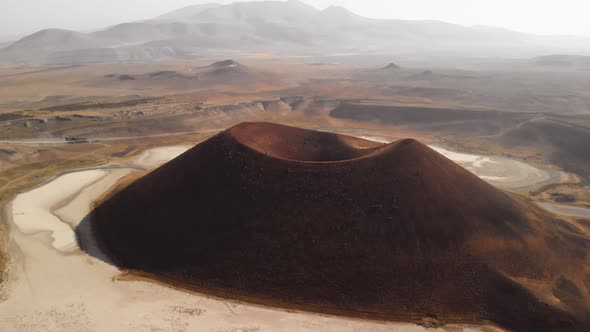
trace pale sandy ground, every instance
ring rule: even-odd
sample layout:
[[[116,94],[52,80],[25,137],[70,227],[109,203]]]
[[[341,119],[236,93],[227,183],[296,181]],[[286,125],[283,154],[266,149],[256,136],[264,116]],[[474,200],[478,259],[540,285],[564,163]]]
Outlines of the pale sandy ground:
[[[538,203],[538,205],[547,210],[553,213],[562,215],[566,216],[584,218],[590,218],[590,209],[559,204],[549,203]]]
[[[131,161],[132,164],[142,167],[146,169],[151,169],[161,165],[175,158],[186,151],[192,147],[188,146],[170,146],[168,147],[162,147],[150,149],[144,152],[132,160]]]
[[[497,187],[510,190],[536,188],[551,183],[565,182],[569,180],[569,176],[565,173],[536,167],[523,162],[507,158],[494,156],[487,156],[455,152],[439,146],[429,146],[446,157],[460,165],[487,182]],[[381,143],[389,143],[393,141],[383,137],[372,136],[359,136],[362,138]]]
[[[92,203],[99,198],[100,195],[116,184],[119,179],[130,173],[130,169],[113,169],[107,172],[105,170],[105,175],[91,186],[88,187],[79,192],[69,203],[54,211],[53,213],[62,223],[64,222],[73,228],[77,227],[81,219],[80,216],[83,216],[92,209]],[[77,172],[72,174],[86,173],[91,171],[85,171],[83,172]],[[48,186],[52,183],[50,183],[45,186]]]
[[[52,240],[51,245],[56,249],[62,252],[69,252],[76,249],[76,241],[74,233],[69,225],[65,224],[50,211],[66,198],[76,194],[80,189],[93,183],[99,180],[108,173],[104,170],[88,170],[90,171],[71,173],[61,176],[45,185],[17,196],[12,203],[13,221],[20,232],[29,235],[33,235],[42,232],[50,232]]]
[[[462,166],[477,176],[493,185],[503,189],[528,189],[542,186],[551,183],[565,182],[569,180],[569,176],[565,173],[547,169],[542,169],[537,167],[520,161],[507,158],[494,156],[486,156],[454,152],[438,146],[431,146],[433,149]]]
[[[460,331],[469,332],[483,331],[485,327],[471,326],[448,326],[444,328],[427,330],[422,327],[411,324],[373,322],[305,313],[291,313],[281,310],[237,303],[190,294],[153,283],[138,281],[118,281],[114,278],[121,272],[117,268],[72,249],[66,254],[52,246],[54,230],[70,230],[88,213],[93,201],[123,176],[131,171],[127,169],[89,170],[64,175],[38,188],[18,196],[7,206],[5,218],[10,231],[8,253],[11,257],[6,282],[0,292],[0,331],[201,331],[224,332],[291,331],[332,331],[336,332],[353,331],[426,332]],[[14,222],[20,218],[20,227],[25,225],[24,232]],[[23,199],[28,203],[27,207],[21,206]],[[499,330],[490,327],[486,332]]]

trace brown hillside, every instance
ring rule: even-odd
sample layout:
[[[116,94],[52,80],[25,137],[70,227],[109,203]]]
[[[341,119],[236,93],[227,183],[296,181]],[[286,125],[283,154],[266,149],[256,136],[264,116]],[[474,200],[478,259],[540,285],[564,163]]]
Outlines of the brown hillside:
[[[444,322],[492,322],[515,331],[590,331],[588,252],[590,241],[579,230],[491,186],[421,143],[408,139],[385,145],[345,136],[306,130],[266,123],[244,123],[216,135],[110,197],[87,218],[101,247],[114,263],[122,267],[150,272],[165,279],[254,301],[324,312],[394,320],[418,321],[424,317],[435,317]]]

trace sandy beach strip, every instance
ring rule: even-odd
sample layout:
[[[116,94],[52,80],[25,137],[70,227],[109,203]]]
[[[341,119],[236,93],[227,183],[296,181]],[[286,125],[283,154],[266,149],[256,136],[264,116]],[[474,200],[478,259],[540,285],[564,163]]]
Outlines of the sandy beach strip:
[[[42,186],[17,196],[12,203],[13,219],[15,224],[22,233],[29,235],[41,232],[47,232],[51,233],[52,241],[51,245],[60,252],[70,252],[76,249],[76,241],[74,233],[71,227],[64,223],[57,217],[51,213],[52,209],[66,199],[78,193],[80,189],[95,183],[108,174],[107,170],[87,170],[87,171],[68,173],[57,178]]]

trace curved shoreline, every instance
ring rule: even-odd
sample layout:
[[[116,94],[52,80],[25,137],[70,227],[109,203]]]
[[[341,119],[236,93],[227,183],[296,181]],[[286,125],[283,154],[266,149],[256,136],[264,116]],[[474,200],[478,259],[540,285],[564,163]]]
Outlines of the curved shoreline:
[[[435,144],[429,146],[449,159],[457,163],[479,177],[491,184],[499,188],[507,190],[525,190],[536,189],[549,184],[564,183],[569,181],[570,175],[566,173],[534,165],[518,160],[500,156],[492,156],[480,155],[471,153],[457,152]],[[378,136],[357,136],[361,138],[385,144],[393,142],[390,139]]]
[[[88,170],[86,171],[70,173],[59,177],[40,187],[19,195],[10,203],[13,214],[13,222],[19,231],[27,235],[34,235],[38,233],[48,233],[53,240],[51,244],[55,249],[63,253],[71,253],[77,249],[75,236],[72,227],[64,222],[57,216],[53,212],[54,208],[61,205],[84,189],[91,186],[107,176],[108,172],[100,170]],[[55,191],[59,191],[62,196],[50,194]],[[73,182],[77,183],[72,186]]]

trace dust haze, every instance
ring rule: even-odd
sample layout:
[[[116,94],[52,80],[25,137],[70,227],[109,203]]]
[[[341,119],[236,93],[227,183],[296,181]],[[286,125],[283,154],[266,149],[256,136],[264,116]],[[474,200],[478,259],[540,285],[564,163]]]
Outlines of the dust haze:
[[[106,1],[102,3],[23,1],[1,7],[0,75],[0,330],[23,331],[317,331],[590,331],[590,50],[590,29],[584,16],[588,5],[580,1],[475,3],[471,1],[278,1],[202,3],[181,0],[165,2]]]

